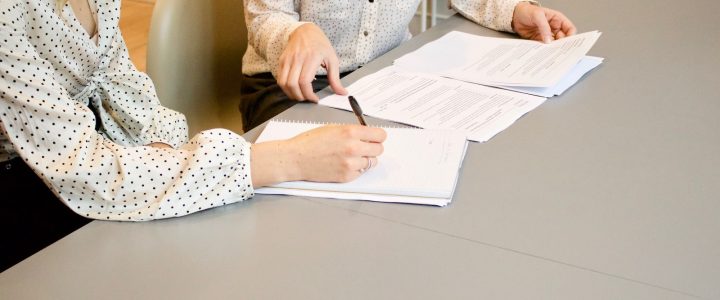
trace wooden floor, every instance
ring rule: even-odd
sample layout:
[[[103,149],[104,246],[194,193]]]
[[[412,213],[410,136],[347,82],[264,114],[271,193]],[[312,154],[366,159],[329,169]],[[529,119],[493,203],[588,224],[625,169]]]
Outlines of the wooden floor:
[[[147,42],[152,12],[154,5],[154,0],[123,0],[121,10],[120,27],[128,48],[131,59],[139,70],[146,71],[146,62]]]

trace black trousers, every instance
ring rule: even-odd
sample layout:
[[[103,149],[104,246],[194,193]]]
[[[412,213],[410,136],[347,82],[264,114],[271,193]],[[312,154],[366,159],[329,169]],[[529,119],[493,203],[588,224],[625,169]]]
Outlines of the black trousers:
[[[243,115],[243,130],[248,131],[279,114],[292,106],[298,102],[288,98],[277,84],[276,80],[271,73],[262,73],[251,76],[243,75],[241,83],[241,98],[240,109]],[[317,76],[313,83],[313,91],[317,92],[323,89],[329,85],[328,81],[326,76]],[[339,75],[343,77],[350,72]]]
[[[8,161],[0,163],[0,185],[2,196],[0,203],[0,272],[4,271],[40,250],[65,236],[91,221],[75,213],[59,200],[36,174],[19,157]]]

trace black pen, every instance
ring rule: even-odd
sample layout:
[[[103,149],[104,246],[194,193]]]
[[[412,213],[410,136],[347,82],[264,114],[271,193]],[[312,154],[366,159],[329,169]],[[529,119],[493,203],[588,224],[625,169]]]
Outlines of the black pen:
[[[366,126],[367,126],[367,124],[364,119],[362,110],[357,101],[352,95],[348,97],[350,105],[354,113],[357,117],[361,125]]]

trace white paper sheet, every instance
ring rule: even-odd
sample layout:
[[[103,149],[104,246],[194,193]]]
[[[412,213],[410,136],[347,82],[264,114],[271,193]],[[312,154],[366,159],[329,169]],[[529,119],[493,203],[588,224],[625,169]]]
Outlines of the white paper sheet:
[[[395,65],[407,71],[429,73],[474,83],[496,86],[551,87],[556,85],[586,54],[602,33],[595,31],[579,34],[554,41],[548,44],[530,40],[484,37],[461,32],[453,31],[396,60]]]
[[[560,95],[563,93],[576,83],[587,73],[601,64],[604,59],[599,57],[587,56],[581,59],[579,63],[555,85],[551,87],[521,87],[495,86],[497,87],[509,90],[545,97],[551,97]]]
[[[412,73],[401,71],[391,66],[367,76],[347,87],[349,93],[357,99],[365,114],[427,129],[456,129],[467,135],[469,140],[483,142],[488,140],[509,126],[526,113],[532,110],[544,102],[545,98],[508,91],[422,73]],[[346,110],[351,110],[346,96],[332,95],[321,99],[319,104]]]

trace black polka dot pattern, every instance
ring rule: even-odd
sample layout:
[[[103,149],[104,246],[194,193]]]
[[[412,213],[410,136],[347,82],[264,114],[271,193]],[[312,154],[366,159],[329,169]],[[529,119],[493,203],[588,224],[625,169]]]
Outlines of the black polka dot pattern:
[[[245,11],[249,37],[248,49],[243,58],[243,73],[249,75],[271,72],[276,74],[279,59],[291,33],[300,25],[311,22],[321,27],[333,45],[340,60],[340,72],[352,71],[394,48],[411,37],[408,26],[418,7],[420,0],[340,0],[318,1],[254,0],[246,0]],[[511,32],[511,25],[514,7],[523,0],[449,0],[450,7],[456,10],[469,19],[489,28]],[[325,75],[326,71],[320,67],[318,74]]]
[[[188,141],[186,120],[183,115],[161,106],[149,76],[136,70],[130,60],[118,27],[120,0],[91,0],[91,7],[97,10],[99,37],[96,45],[67,6],[60,12],[56,11],[54,0],[1,0],[0,5],[0,97],[0,162],[19,156],[38,173],[53,191],[74,211],[89,218],[108,220],[138,221],[179,216],[253,197],[250,175],[250,144],[231,131],[219,129],[202,132]],[[172,145],[173,149],[162,149],[144,146],[156,142]]]

